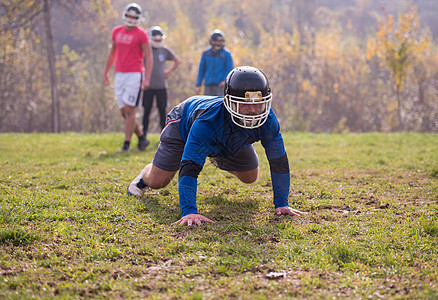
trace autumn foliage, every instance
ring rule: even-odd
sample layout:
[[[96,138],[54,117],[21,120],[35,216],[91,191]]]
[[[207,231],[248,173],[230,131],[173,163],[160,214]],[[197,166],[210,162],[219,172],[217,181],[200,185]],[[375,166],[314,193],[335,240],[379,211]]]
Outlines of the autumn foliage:
[[[195,94],[194,86],[201,52],[208,47],[209,32],[216,27],[225,31],[227,46],[233,54],[235,65],[251,65],[262,69],[269,78],[274,95],[273,106],[283,130],[322,132],[417,131],[438,132],[438,61],[437,46],[430,33],[421,26],[416,6],[412,4],[396,17],[386,11],[381,11],[381,18],[374,22],[374,30],[366,32],[350,22],[345,26],[329,18],[323,18],[327,11],[309,9],[314,1],[309,4],[269,1],[249,1],[163,0],[140,3],[146,11],[143,27],[159,25],[167,32],[166,45],[173,49],[183,62],[169,80],[170,107]],[[80,15],[63,10],[62,1],[52,1],[52,21],[57,54],[56,67],[60,105],[61,130],[89,132],[118,131],[123,126],[111,88],[105,87],[102,82],[103,67],[107,53],[111,28],[120,23],[119,12],[123,9],[125,1],[76,1]],[[50,84],[47,68],[44,33],[36,18],[17,26],[10,26],[19,22],[13,18],[26,18],[25,7],[34,7],[35,1],[10,1],[22,6],[0,16],[3,25],[0,37],[0,131],[36,132],[50,131]],[[306,25],[306,20],[314,18],[317,13],[319,26]]]

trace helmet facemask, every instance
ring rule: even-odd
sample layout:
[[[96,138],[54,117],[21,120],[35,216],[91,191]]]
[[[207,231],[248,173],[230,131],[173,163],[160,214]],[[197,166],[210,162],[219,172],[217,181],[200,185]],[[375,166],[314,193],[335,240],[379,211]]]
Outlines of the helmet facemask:
[[[257,128],[263,125],[266,121],[271,108],[272,97],[272,93],[269,92],[269,94],[263,97],[261,91],[245,91],[245,97],[239,97],[228,94],[225,95],[224,100],[224,104],[226,108],[231,115],[231,118],[234,123],[242,128],[251,129]]]
[[[212,40],[211,45],[214,50],[218,51],[224,48],[225,46],[225,41],[224,39],[219,37],[219,38]]]
[[[163,40],[164,40],[162,36],[160,35],[155,35],[153,36],[152,37],[151,42],[151,46],[155,48],[159,48],[163,47]]]

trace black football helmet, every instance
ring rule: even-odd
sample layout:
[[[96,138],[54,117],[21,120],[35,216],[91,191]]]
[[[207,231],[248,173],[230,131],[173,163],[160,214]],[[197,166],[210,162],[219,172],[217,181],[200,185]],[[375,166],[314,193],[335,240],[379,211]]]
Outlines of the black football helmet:
[[[262,71],[256,68],[248,66],[234,68],[227,76],[224,89],[224,105],[230,114],[233,121],[238,126],[248,129],[256,128],[262,126],[266,121],[271,108],[272,95],[267,78]],[[248,113],[242,107],[249,104],[256,105],[258,104],[257,112]]]

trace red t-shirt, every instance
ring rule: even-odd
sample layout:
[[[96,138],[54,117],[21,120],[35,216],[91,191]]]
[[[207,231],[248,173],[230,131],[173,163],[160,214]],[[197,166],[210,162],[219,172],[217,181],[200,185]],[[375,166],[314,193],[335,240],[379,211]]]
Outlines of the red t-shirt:
[[[143,61],[144,54],[142,49],[142,45],[149,43],[149,39],[146,31],[143,29],[137,26],[130,30],[126,30],[126,25],[121,25],[114,28],[112,32],[112,39],[116,46],[116,51],[115,72],[144,72],[144,68]]]

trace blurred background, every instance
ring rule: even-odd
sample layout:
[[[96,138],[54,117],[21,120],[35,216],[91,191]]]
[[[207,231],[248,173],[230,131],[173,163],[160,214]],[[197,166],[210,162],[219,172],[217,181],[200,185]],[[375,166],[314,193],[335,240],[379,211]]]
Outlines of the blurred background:
[[[335,132],[392,132],[397,131],[438,132],[438,57],[437,48],[438,26],[438,1],[434,0],[203,0],[149,0],[136,2],[142,6],[144,17],[140,26],[146,29],[158,24],[164,29],[166,36],[165,45],[172,49],[181,60],[181,64],[169,79],[169,95],[170,107],[194,95],[197,70],[202,51],[209,47],[208,40],[211,31],[217,27],[225,33],[226,46],[232,53],[235,65],[252,65],[264,71],[269,79],[274,96],[273,107],[284,131]],[[113,88],[103,86],[103,74],[112,28],[122,23],[121,15],[125,6],[132,1],[113,0],[0,0],[0,132],[100,132],[123,131],[123,123],[114,96]],[[151,116],[151,132],[159,132],[156,108]],[[144,113],[141,107],[138,111],[139,117]],[[115,81],[110,73],[111,85]]]

